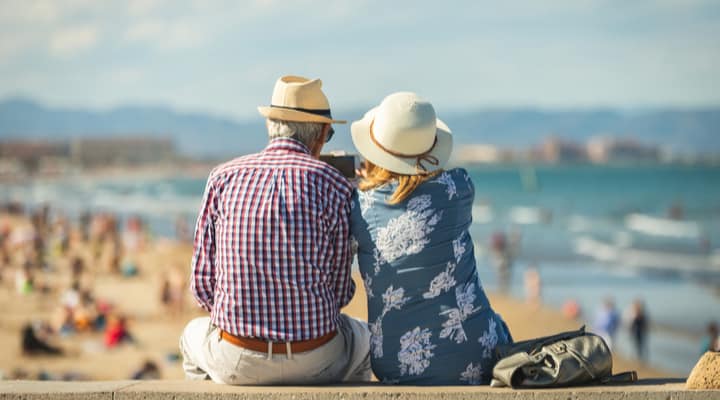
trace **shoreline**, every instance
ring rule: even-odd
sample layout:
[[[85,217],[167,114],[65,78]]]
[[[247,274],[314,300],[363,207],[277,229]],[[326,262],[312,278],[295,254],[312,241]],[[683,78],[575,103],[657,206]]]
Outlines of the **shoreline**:
[[[42,173],[10,178],[0,177],[0,183],[5,184],[23,185],[31,182],[36,183],[60,182],[69,180],[104,181],[135,179],[140,175],[145,179],[168,179],[175,178],[206,179],[209,173],[219,162],[193,162],[191,163],[176,163],[141,166],[112,166],[89,169],[80,169],[72,170],[61,173]]]
[[[139,175],[155,179],[166,178],[190,178],[205,179],[213,167],[237,157],[243,157],[244,153],[211,161],[199,160],[194,160],[179,162],[171,162],[164,164],[101,166],[90,169],[71,168],[63,171],[55,171],[30,174],[24,173],[17,177],[7,177],[0,174],[0,183],[21,184],[31,181],[38,182],[54,182],[79,178],[92,180],[123,179],[135,178]],[[486,172],[500,170],[521,171],[529,168],[543,170],[561,169],[571,167],[575,168],[620,170],[642,168],[665,168],[672,169],[681,168],[685,169],[702,168],[720,168],[720,160],[713,162],[668,162],[646,163],[583,163],[561,162],[554,163],[544,162],[498,162],[494,163],[476,162],[451,162],[447,168],[459,167],[469,169],[475,169]]]

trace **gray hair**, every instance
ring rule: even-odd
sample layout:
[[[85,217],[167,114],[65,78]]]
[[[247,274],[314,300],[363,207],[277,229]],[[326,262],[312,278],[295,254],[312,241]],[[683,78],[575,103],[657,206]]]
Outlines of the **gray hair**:
[[[271,140],[276,138],[285,137],[297,139],[307,146],[310,147],[321,137],[324,124],[322,123],[310,122],[297,122],[272,119],[268,119],[267,124],[268,134]]]

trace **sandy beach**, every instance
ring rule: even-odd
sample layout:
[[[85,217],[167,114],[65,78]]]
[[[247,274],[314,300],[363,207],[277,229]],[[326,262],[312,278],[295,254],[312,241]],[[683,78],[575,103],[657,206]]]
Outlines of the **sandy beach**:
[[[56,376],[71,372],[81,379],[100,380],[128,379],[147,359],[157,363],[163,379],[182,379],[183,375],[178,355],[178,341],[181,330],[188,320],[204,313],[192,302],[190,292],[186,291],[184,312],[173,316],[161,305],[161,280],[171,268],[180,268],[188,274],[191,256],[191,245],[157,238],[136,256],[140,270],[138,276],[126,277],[91,268],[93,290],[96,297],[113,304],[115,309],[128,316],[128,324],[135,341],[110,349],[104,348],[102,332],[82,332],[63,337],[54,337],[51,342],[65,349],[65,356],[27,356],[22,354],[20,347],[22,325],[33,320],[49,320],[58,306],[60,293],[70,282],[66,260],[58,260],[51,271],[44,273],[38,278],[51,289],[46,295],[37,292],[22,294],[16,292],[10,271],[5,270],[0,286],[0,345],[5,350],[0,353],[0,373],[5,377],[12,377],[22,370],[34,379],[42,370]],[[577,328],[584,322],[566,319],[558,310],[545,307],[534,308],[522,301],[494,293],[489,293],[492,305],[505,319],[517,341]],[[615,356],[614,371],[637,370],[641,378],[666,377],[674,375]],[[365,296],[359,276],[354,276],[358,289],[353,300],[343,311],[362,320],[367,318]],[[26,223],[21,219],[0,216],[0,223],[8,222],[14,227]],[[87,249],[80,248],[73,251],[82,252]]]

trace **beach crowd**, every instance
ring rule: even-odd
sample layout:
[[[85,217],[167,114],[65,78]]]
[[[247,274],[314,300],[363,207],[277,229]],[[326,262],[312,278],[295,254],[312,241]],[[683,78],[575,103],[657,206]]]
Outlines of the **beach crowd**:
[[[84,343],[79,351],[105,352],[128,346],[138,346],[131,330],[134,310],[129,310],[121,303],[110,301],[96,287],[96,281],[105,277],[118,280],[149,279],[147,269],[143,278],[142,255],[152,246],[147,229],[141,218],[132,215],[122,220],[119,216],[104,212],[84,212],[73,220],[47,205],[32,208],[16,203],[6,203],[0,210],[3,217],[0,227],[0,289],[17,299],[38,304],[39,315],[27,315],[19,331],[20,354],[24,357],[54,358],[71,357],[78,351],[77,343]],[[177,316],[185,310],[186,278],[180,267],[163,269],[156,287],[156,298],[165,315]],[[68,379],[87,379],[93,377],[71,370],[55,372],[17,368],[1,372],[8,378]],[[127,378],[160,377],[156,361],[147,360],[140,365],[127,366],[138,370],[128,374]]]

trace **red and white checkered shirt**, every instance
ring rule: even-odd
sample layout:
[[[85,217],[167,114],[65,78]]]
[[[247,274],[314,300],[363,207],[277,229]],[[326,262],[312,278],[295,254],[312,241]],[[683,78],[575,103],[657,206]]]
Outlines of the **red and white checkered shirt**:
[[[347,304],[354,294],[355,286],[350,276],[351,258],[349,225],[351,185],[337,170],[325,163],[312,158],[306,146],[294,139],[279,138],[273,140],[262,152],[238,158],[215,168],[208,179],[195,231],[191,289],[200,306],[210,312],[213,324],[234,335],[282,342],[314,339],[335,330],[340,308]]]

